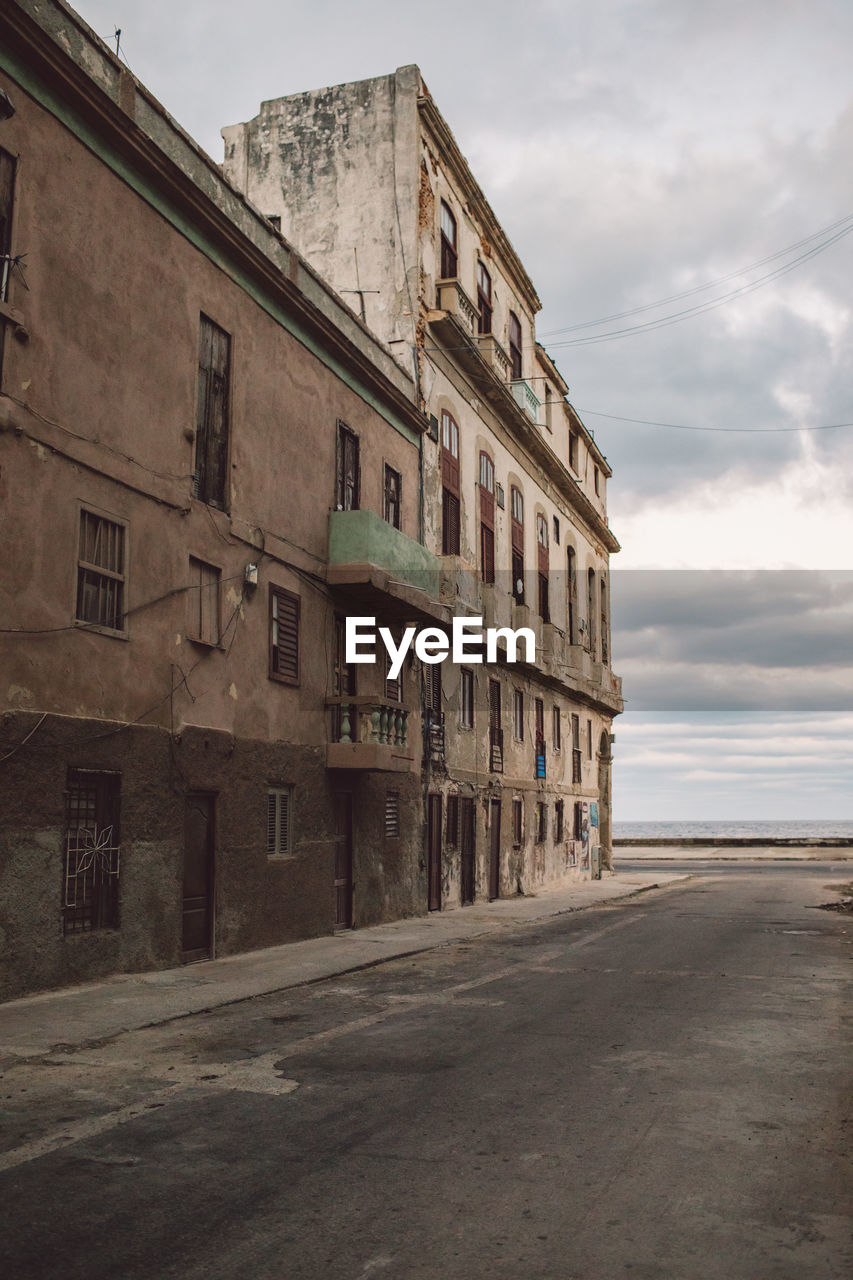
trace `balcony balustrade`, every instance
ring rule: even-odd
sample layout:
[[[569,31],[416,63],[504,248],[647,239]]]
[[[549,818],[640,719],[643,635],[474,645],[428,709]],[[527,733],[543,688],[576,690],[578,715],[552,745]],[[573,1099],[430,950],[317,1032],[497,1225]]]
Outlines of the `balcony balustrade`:
[[[437,284],[438,309],[444,311],[455,317],[458,321],[472,336],[476,333],[477,325],[477,309],[474,303],[468,296],[457,279],[450,280],[439,280]]]
[[[351,695],[327,699],[327,704],[331,709],[330,741],[327,745],[327,767],[398,772],[408,772],[414,770],[415,758],[408,745],[408,727],[409,711],[398,703],[376,697]]]
[[[510,386],[514,398],[519,406],[531,419],[538,426],[540,422],[539,415],[541,402],[528,381],[522,379],[511,382]]]

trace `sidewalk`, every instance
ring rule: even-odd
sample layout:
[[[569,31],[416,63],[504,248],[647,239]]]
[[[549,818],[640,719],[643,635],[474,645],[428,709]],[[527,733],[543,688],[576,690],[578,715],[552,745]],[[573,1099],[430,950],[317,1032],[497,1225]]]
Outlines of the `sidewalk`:
[[[841,846],[797,844],[736,845],[691,843],[682,845],[674,841],[657,844],[640,845],[615,843],[613,851],[614,865],[618,868],[620,864],[642,861],[720,861],[798,861],[845,862],[853,860],[853,847],[846,845]]]
[[[690,878],[682,873],[631,873],[594,881],[576,882],[532,896],[509,898],[333,935],[159,972],[121,975],[101,981],[0,1004],[0,1057],[30,1058],[64,1047],[76,1048],[130,1031],[341,974],[472,937],[498,933],[567,913],[620,899]]]

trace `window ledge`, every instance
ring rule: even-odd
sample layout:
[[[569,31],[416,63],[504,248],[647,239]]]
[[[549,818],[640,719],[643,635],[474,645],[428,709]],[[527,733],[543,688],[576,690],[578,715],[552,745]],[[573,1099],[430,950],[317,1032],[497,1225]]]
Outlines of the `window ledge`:
[[[78,619],[74,619],[73,628],[127,642],[130,638],[127,631],[122,631],[110,628],[97,624],[91,623]]]

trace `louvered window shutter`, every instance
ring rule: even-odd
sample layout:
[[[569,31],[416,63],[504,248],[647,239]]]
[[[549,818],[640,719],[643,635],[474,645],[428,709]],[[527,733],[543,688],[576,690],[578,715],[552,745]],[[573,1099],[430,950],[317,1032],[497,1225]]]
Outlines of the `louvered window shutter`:
[[[299,612],[300,602],[297,596],[277,588],[271,588],[271,650],[270,673],[277,678],[290,683],[298,683],[300,671],[299,654]]]

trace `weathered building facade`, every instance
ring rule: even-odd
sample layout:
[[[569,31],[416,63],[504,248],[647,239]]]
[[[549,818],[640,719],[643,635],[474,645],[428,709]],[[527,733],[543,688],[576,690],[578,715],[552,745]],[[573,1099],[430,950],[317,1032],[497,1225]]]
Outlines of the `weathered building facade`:
[[[62,0],[10,0],[0,18],[0,500],[4,554],[0,570],[0,996],[255,948],[526,890],[609,864],[610,724],[622,701],[609,662],[607,464],[566,398],[568,388],[533,334],[538,297],[413,67],[384,79],[266,105],[259,123],[228,130],[224,174]],[[368,615],[398,637],[406,626],[449,628],[455,616],[482,617],[487,626],[531,627],[536,635],[536,660],[431,664],[409,657],[395,680],[385,665],[347,662],[345,620]]]
[[[14,112],[0,122],[3,260],[0,479],[4,552],[0,575],[0,988],[5,996],[100,976],[256,948],[424,910],[427,894],[422,842],[420,671],[410,663],[392,685],[381,668],[360,668],[355,689],[341,654],[342,620],[354,597],[383,623],[447,621],[448,611],[438,598],[438,561],[423,547],[420,479],[425,418],[417,405],[413,380],[72,11],[61,4],[15,0],[0,12],[0,83]]]
[[[622,708],[620,681],[611,671],[609,637],[609,555],[619,549],[605,516],[608,464],[568,400],[568,387],[535,336],[536,292],[414,65],[392,75],[264,102],[254,121],[225,128],[225,172],[365,319],[416,380],[419,401],[431,421],[423,452],[425,544],[441,563],[441,598],[455,614],[483,617],[487,625],[534,628],[536,663],[435,667],[425,680],[425,812],[430,907],[464,904],[476,897],[527,891],[570,874],[588,875],[610,866],[610,753],[612,719]]]

